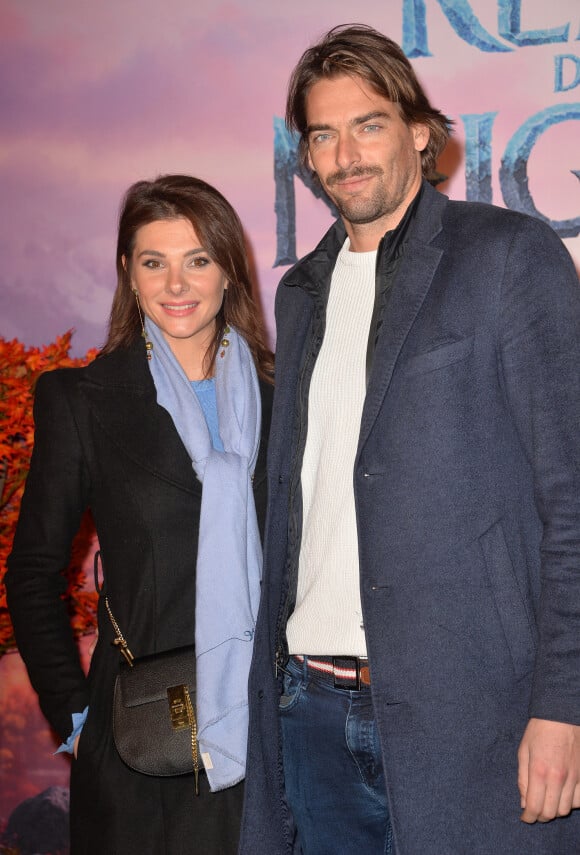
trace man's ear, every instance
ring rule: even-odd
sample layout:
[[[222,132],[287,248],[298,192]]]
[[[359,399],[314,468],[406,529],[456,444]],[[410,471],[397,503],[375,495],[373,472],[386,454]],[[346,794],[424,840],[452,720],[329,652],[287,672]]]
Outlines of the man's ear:
[[[415,150],[421,152],[425,149],[429,141],[430,135],[430,130],[427,124],[413,124],[412,128],[414,140]]]

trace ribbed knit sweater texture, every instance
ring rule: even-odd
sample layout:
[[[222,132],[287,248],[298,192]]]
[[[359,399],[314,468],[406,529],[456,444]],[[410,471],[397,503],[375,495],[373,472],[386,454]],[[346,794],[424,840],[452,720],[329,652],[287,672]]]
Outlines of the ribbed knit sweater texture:
[[[361,606],[357,534],[353,487],[353,471],[366,388],[365,365],[368,333],[374,303],[376,252],[357,253],[349,251],[350,243],[347,239],[337,259],[331,280],[324,339],[312,376],[308,404],[308,430],[301,476],[303,503],[303,527],[299,565],[296,608],[288,620],[287,636],[290,654],[367,656]]]

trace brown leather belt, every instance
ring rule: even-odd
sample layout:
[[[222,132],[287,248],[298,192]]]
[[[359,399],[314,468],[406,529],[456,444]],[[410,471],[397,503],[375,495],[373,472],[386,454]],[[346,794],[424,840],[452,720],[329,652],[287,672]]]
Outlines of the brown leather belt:
[[[364,658],[343,656],[319,656],[313,657],[293,654],[292,658],[302,665],[305,661],[309,669],[332,678],[334,687],[349,690],[360,690],[361,686],[370,686],[371,680],[368,659]]]

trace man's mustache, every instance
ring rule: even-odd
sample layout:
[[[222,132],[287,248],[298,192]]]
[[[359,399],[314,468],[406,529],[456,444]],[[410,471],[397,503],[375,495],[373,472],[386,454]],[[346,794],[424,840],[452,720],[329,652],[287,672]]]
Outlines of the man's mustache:
[[[355,178],[367,176],[382,175],[382,169],[378,166],[368,166],[370,167],[359,166],[349,170],[340,170],[329,176],[326,182],[327,186],[332,186],[337,183],[345,181],[351,178]]]

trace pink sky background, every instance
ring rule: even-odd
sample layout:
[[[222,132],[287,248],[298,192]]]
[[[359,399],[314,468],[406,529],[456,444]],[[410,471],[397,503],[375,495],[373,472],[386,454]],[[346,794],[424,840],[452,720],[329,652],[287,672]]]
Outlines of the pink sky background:
[[[272,117],[283,114],[286,78],[301,52],[330,26],[354,20],[371,24],[401,42],[403,0],[361,0],[354,6],[344,0],[299,0],[286,4],[255,0],[221,3],[208,0],[106,0],[100,3],[69,0],[0,0],[0,74],[1,110],[0,161],[1,205],[0,335],[42,345],[72,326],[75,355],[103,342],[114,281],[115,224],[120,197],[130,182],[164,172],[185,171],[214,183],[232,201],[242,217],[253,253],[267,321],[271,330],[273,293],[284,268],[272,269],[275,253]],[[461,40],[452,29],[437,0],[425,0],[431,56],[413,62],[433,102],[456,120],[456,151],[462,155],[462,114],[498,111],[493,130],[493,201],[502,205],[497,173],[506,143],[524,120],[550,105],[580,102],[580,86],[563,93],[554,93],[554,55],[580,53],[578,0],[521,0],[522,29],[544,29],[571,23],[569,43],[516,48],[508,54],[487,54]],[[530,160],[530,187],[538,208],[557,220],[580,215],[580,183],[569,171],[580,167],[578,122],[569,122],[552,128],[541,138]],[[297,234],[299,255],[311,249],[330,222],[325,205],[297,186]],[[498,39],[497,4],[491,0],[471,0],[470,6],[484,27]],[[465,196],[464,163],[453,157],[454,174],[442,189],[456,199]],[[565,241],[580,267],[580,238]]]
[[[355,20],[372,25],[401,42],[403,0],[294,0],[285,4],[268,0],[223,3],[205,0],[0,0],[0,335],[40,346],[74,326],[73,351],[76,356],[103,343],[115,280],[114,263],[116,220],[120,197],[132,182],[167,172],[190,172],[216,185],[233,203],[242,218],[253,254],[266,319],[273,335],[272,307],[276,285],[285,268],[271,268],[276,254],[273,163],[273,117],[283,115],[287,76],[303,50],[331,26]],[[502,204],[498,178],[501,157],[510,138],[527,118],[553,104],[580,103],[580,85],[564,93],[554,93],[554,57],[560,54],[580,55],[579,0],[521,0],[521,29],[545,29],[570,23],[570,42],[519,48],[504,54],[484,53],[462,41],[452,29],[438,0],[425,0],[431,56],[414,60],[414,66],[433,103],[456,121],[456,142],[440,168],[454,171],[442,189],[454,198],[464,198],[463,126],[459,115],[498,111],[493,128],[493,201]],[[570,122],[553,127],[538,141],[529,163],[530,188],[537,206],[545,215],[557,220],[580,216],[580,183],[569,170],[580,170],[579,122]],[[38,712],[29,721],[32,736],[25,737],[19,724],[9,747],[0,745],[0,821],[23,795],[52,783],[67,783],[67,761],[49,756],[54,747]],[[311,250],[331,221],[328,209],[297,182],[297,254]],[[17,654],[0,659],[0,710],[9,710],[11,696],[27,681]],[[472,0],[469,5],[484,27],[498,39],[496,1]],[[29,775],[18,790],[14,778],[16,741],[21,745],[19,768],[27,767]],[[580,270],[580,238],[565,240]]]

